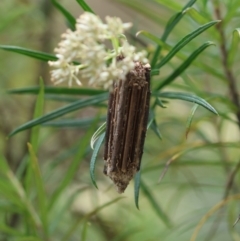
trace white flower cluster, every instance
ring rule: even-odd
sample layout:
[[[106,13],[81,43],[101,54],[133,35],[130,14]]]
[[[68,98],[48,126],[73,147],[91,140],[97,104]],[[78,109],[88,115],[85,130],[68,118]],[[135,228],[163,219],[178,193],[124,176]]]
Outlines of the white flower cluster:
[[[106,17],[106,23],[103,23],[99,17],[89,12],[84,12],[77,20],[75,32],[69,29],[62,36],[62,40],[55,50],[58,61],[49,61],[49,65],[53,67],[51,74],[52,81],[56,84],[67,81],[70,87],[74,80],[78,85],[82,85],[80,79],[89,79],[89,84],[94,85],[102,86],[105,88],[109,88],[115,80],[124,79],[127,73],[134,68],[134,61],[140,61],[147,64],[146,51],[139,52],[135,52],[135,47],[129,44],[123,34],[125,30],[131,27],[131,23],[122,23],[121,19],[116,17]],[[106,43],[109,39],[112,43],[113,47],[111,50],[107,48]],[[121,60],[116,59],[121,56]]]

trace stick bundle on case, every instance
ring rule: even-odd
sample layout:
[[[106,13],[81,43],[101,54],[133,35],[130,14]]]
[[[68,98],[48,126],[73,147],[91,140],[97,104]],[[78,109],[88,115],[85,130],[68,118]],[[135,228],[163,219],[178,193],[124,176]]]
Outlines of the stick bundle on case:
[[[123,193],[136,172],[139,171],[140,167],[146,133],[149,110],[150,92],[150,64],[143,64],[139,62],[135,62],[135,66],[133,70],[129,72],[124,80],[120,80],[115,82],[109,96],[108,110],[104,156],[104,173],[112,179],[116,186],[119,193]]]

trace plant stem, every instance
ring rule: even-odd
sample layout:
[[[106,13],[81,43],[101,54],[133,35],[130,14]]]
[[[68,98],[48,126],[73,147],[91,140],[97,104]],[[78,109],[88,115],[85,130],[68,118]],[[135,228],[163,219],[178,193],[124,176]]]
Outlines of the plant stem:
[[[240,128],[240,103],[237,88],[237,81],[232,71],[227,62],[228,58],[228,53],[226,45],[226,37],[223,28],[223,22],[220,22],[220,23],[216,25],[216,27],[219,33],[220,37],[220,49],[222,57],[222,63],[226,78],[227,78],[229,90],[232,100],[232,101],[235,105],[237,107],[236,114],[237,119],[239,128]],[[214,9],[217,19],[222,19],[221,12],[218,4],[217,3]]]

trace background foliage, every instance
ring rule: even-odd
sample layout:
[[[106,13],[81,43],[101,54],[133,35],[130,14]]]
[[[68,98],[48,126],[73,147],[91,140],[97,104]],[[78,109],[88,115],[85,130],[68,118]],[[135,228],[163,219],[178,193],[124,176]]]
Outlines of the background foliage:
[[[129,40],[140,48],[147,48],[152,65],[152,108],[142,164],[139,204],[140,211],[134,206],[137,196],[132,183],[123,195],[119,196],[109,180],[102,173],[103,166],[101,148],[95,167],[95,176],[99,190],[93,186],[89,173],[89,164],[92,152],[90,145],[91,136],[105,119],[107,93],[101,90],[58,87],[51,87],[47,63],[36,59],[49,60],[53,55],[44,55],[38,52],[52,53],[61,33],[65,31],[66,25],[73,26],[74,20],[83,10],[90,10],[82,1],[41,1],[37,3],[26,0],[1,0],[0,31],[1,48],[7,50],[33,56],[32,58],[9,52],[1,51],[0,87],[1,93],[0,109],[1,113],[0,130],[0,240],[52,240],[137,240],[141,241],[160,240],[240,240],[238,225],[233,225],[239,214],[239,143],[240,103],[238,97],[239,57],[238,53],[240,4],[238,0],[214,1],[179,1],[173,0],[139,1],[86,1],[96,14],[121,16],[124,21],[133,21],[134,27],[128,34]],[[39,52],[26,51],[28,48]],[[216,109],[219,115],[212,114]],[[5,140],[11,132],[12,137]],[[134,35],[139,31],[138,38]],[[222,20],[219,24],[216,20]]]

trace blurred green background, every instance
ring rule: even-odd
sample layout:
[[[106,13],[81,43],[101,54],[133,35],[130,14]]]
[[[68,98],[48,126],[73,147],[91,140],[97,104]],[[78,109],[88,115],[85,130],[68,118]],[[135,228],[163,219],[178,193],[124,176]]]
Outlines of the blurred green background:
[[[194,104],[178,100],[167,100],[165,108],[158,107],[155,112],[157,125],[162,137],[162,141],[151,128],[148,130],[142,162],[142,185],[139,201],[140,211],[135,207],[133,180],[123,195],[118,194],[111,182],[102,172],[103,167],[102,150],[99,154],[95,172],[98,190],[92,185],[89,173],[89,164],[92,151],[89,145],[91,136],[98,126],[83,125],[58,128],[41,126],[36,156],[41,170],[44,195],[44,201],[39,196],[37,182],[33,182],[33,175],[26,168],[29,158],[27,143],[31,138],[31,130],[22,131],[7,140],[8,133],[33,118],[36,95],[19,95],[9,94],[8,90],[39,85],[39,76],[43,78],[45,86],[51,86],[48,64],[13,52],[0,51],[0,149],[1,157],[0,186],[0,240],[36,240],[51,241],[64,240],[75,241],[79,240],[100,241],[104,240],[119,241],[154,241],[158,240],[175,241],[195,240],[192,235],[202,217],[206,217],[196,240],[216,240],[220,241],[233,240],[240,240],[239,225],[232,227],[240,212],[239,205],[239,143],[240,137],[238,113],[240,107],[234,103],[229,76],[229,70],[236,81],[235,92],[239,89],[239,74],[238,33],[240,4],[238,0],[213,1],[199,0],[192,7],[197,11],[188,11],[170,34],[166,43],[173,47],[183,37],[209,21],[219,19],[219,12],[222,20],[220,27],[214,26],[198,36],[181,50],[178,54],[160,70],[160,74],[152,79],[152,90],[168,76],[197,48],[206,41],[213,41],[216,46],[211,46],[201,53],[186,71],[177,77],[175,81],[166,87],[163,91],[189,92],[202,97],[212,104],[219,114],[218,116],[199,106],[194,115],[190,129],[188,130],[188,120],[191,115]],[[52,53],[66,27],[65,19],[49,0],[0,0],[0,44],[19,46],[45,52]],[[164,0],[149,1],[139,0],[128,1],[88,0],[88,5],[103,19],[106,15],[122,17],[123,22],[133,22],[133,27],[127,34],[129,41],[140,48],[145,48],[149,53],[151,58],[155,49],[155,43],[140,34],[136,39],[135,34],[141,30],[146,30],[160,38],[169,19],[186,5],[188,1]],[[105,116],[106,106],[84,108],[61,118],[66,119],[77,119],[90,118],[92,123],[96,115]],[[50,95],[45,95],[44,114],[69,103],[63,100],[57,101]],[[58,1],[77,18],[83,11],[76,1]],[[168,50],[163,48],[160,56],[165,56]],[[207,213],[212,207],[216,208],[215,212]],[[69,179],[65,176],[71,168]],[[223,206],[216,206],[220,201]],[[164,177],[160,176],[166,171]]]

